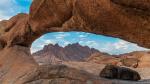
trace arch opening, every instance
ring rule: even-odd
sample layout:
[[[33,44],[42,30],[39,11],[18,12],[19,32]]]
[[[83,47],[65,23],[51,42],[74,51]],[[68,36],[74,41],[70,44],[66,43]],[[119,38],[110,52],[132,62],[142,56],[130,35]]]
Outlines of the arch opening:
[[[85,32],[79,32],[74,31],[70,32],[57,32],[47,33],[43,35],[37,39],[33,42],[31,48],[30,47],[31,53],[32,53],[36,52],[40,50],[46,45],[51,44],[56,45],[54,44],[58,44],[62,47],[64,47],[70,44],[73,44],[78,43],[83,46],[89,46],[87,47],[98,49],[99,51],[107,53],[111,55],[116,55],[128,53],[136,51],[147,51],[150,49],[142,47],[141,47],[134,43],[129,42],[122,39],[117,38],[113,37],[106,36],[102,35],[96,34]]]
[[[141,58],[136,58],[136,56],[144,56],[140,53],[148,54],[146,53],[149,53],[149,49],[141,47],[136,44],[117,38],[110,37],[102,35],[95,34],[86,32],[54,32],[52,33],[48,33],[42,36],[33,42],[30,50],[32,55],[36,61],[37,62],[41,65],[46,64],[64,64],[73,67],[78,68],[83,66],[86,66],[85,71],[86,70],[90,70],[89,69],[96,65],[100,66],[102,63],[102,65],[111,64],[119,65],[120,62],[123,63],[122,66],[137,67],[138,67],[136,63],[140,61],[138,60]],[[126,60],[127,61],[130,60],[133,62],[129,64],[126,64]],[[130,58],[131,56],[131,59],[123,59],[126,58]],[[92,73],[97,74],[98,74],[98,72],[96,73],[92,72]],[[82,64],[80,65],[78,67],[78,64]],[[85,65],[90,65],[92,66],[87,66]]]

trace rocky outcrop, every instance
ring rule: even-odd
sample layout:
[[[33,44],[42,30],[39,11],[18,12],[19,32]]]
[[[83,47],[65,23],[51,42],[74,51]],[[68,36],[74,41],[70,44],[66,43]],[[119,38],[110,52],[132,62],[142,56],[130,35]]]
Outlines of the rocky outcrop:
[[[139,60],[137,59],[131,58],[127,58],[125,59],[121,59],[121,62],[124,66],[137,68],[139,63]]]
[[[0,84],[22,84],[27,81],[30,77],[30,76],[34,75],[34,71],[37,69],[38,65],[34,60],[30,54],[30,49],[25,47],[17,46],[13,46],[15,47],[6,48],[0,51]]]
[[[126,0],[72,0],[33,0],[32,6],[31,6],[29,15],[27,14],[19,14],[15,16],[9,20],[7,20],[5,25],[3,25],[2,31],[0,38],[0,43],[1,47],[0,54],[0,60],[2,60],[1,64],[4,68],[0,68],[0,70],[7,71],[2,75],[1,79],[2,83],[0,84],[23,84],[25,80],[26,82],[28,76],[24,75],[25,73],[32,72],[37,68],[37,64],[35,62],[30,56],[31,55],[26,49],[24,50],[19,51],[15,46],[17,46],[22,49],[25,49],[21,47],[24,47],[28,49],[29,49],[33,41],[42,35],[48,32],[61,31],[81,31],[94,33],[99,34],[107,35],[109,36],[121,38],[128,41],[137,43],[141,46],[145,47],[150,48],[150,27],[150,17],[149,4],[150,4],[149,0]],[[144,61],[140,66],[145,65],[150,61],[148,59],[145,63]],[[143,60],[147,59],[147,57],[142,58],[142,61]],[[8,58],[12,58],[10,59],[8,61]],[[15,72],[18,71],[19,73]],[[17,79],[20,78],[21,76],[21,79]]]
[[[106,67],[101,71],[100,76],[101,77],[113,79],[117,79],[128,80],[136,81],[141,79],[141,78],[138,72],[135,71],[128,68],[115,66],[116,65],[106,65]]]
[[[88,62],[100,64],[108,64],[117,65],[119,62],[120,60],[121,59],[114,56],[110,55],[106,53],[95,53],[93,54],[89,57],[85,59],[87,63]]]
[[[137,52],[139,51],[135,52],[133,52],[126,54],[124,54],[119,56],[121,60],[119,61],[123,63],[121,64],[127,66],[131,67],[144,68],[149,67],[150,66],[149,61],[150,63],[150,54],[148,50],[147,52],[145,51],[146,52],[142,51]]]
[[[47,65],[44,65],[40,66],[36,72],[36,74],[33,78],[29,80],[27,84],[29,83],[30,84],[29,82],[31,82],[31,84],[35,82],[42,80],[40,79],[44,79],[47,80],[45,79],[54,80],[59,80],[57,81],[54,82],[60,82],[60,83],[65,84],[68,82],[68,84],[71,84],[71,81],[74,81],[75,84],[79,84],[78,83],[80,84],[85,82],[89,80],[97,78],[98,77],[94,76],[93,75],[88,73],[84,71],[77,70],[73,68],[70,68],[66,66],[62,65],[50,65],[52,66]],[[62,81],[61,79],[65,80],[67,81]],[[53,83],[54,81],[50,81]],[[39,84],[44,84],[42,83],[41,83]],[[37,84],[36,82],[35,84]]]
[[[86,62],[88,62],[100,64],[109,64],[121,66],[136,68],[145,68],[150,66],[150,55],[149,51],[135,51],[137,52],[133,52],[120,55],[112,55],[101,53],[96,53],[92,54],[89,58],[86,58]]]
[[[40,63],[44,63],[49,64],[54,63],[55,65],[58,61],[58,63],[61,61],[84,61],[84,59],[89,57],[94,53],[99,53],[97,52],[101,53],[99,51],[93,48],[89,48],[88,46],[81,46],[80,44],[76,43],[74,44],[70,44],[64,47],[62,47],[57,44],[53,45],[54,44],[50,44],[45,46],[44,47],[43,49],[32,54],[37,62]]]

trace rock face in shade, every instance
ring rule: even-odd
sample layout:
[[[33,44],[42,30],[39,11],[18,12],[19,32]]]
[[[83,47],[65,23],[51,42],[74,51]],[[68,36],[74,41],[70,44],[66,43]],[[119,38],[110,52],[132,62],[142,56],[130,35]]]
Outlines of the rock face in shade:
[[[100,77],[108,78],[113,79],[118,79],[127,80],[136,81],[141,79],[141,78],[138,72],[135,71],[128,68],[115,66],[116,65],[106,65],[106,66],[100,73]]]
[[[0,37],[0,61],[2,68],[0,68],[1,73],[3,73],[0,77],[0,84],[23,84],[32,79],[37,75],[33,73],[40,67],[36,63],[33,58],[29,57],[32,55],[28,51],[33,41],[42,35],[48,32],[67,31],[80,31],[89,32],[93,33],[100,34],[121,38],[128,41],[136,43],[144,47],[150,48],[150,11],[150,0],[34,0],[31,6],[29,15],[27,14],[19,14],[4,22],[0,22],[0,31],[2,30]],[[144,61],[140,66],[145,66],[150,61],[145,57],[141,59]],[[105,83],[108,84],[114,82],[110,80]],[[116,81],[120,84],[124,82],[121,81]],[[26,47],[25,51],[23,47]],[[8,71],[4,73],[3,72],[3,71]],[[101,82],[96,82],[98,84]],[[18,71],[19,73],[15,72]],[[101,81],[105,80],[98,80]],[[19,51],[18,49],[19,46]],[[21,47],[21,52],[20,50]]]
[[[74,44],[70,44],[64,47],[59,46],[58,44],[52,45],[54,44],[50,44],[45,46],[44,47],[43,49],[32,54],[37,61],[39,63],[43,63],[45,62],[46,64],[58,62],[63,61],[83,61],[87,58],[91,56],[92,54],[96,53],[100,53],[99,51],[93,48],[89,48],[88,46],[81,46],[80,44],[76,43]]]

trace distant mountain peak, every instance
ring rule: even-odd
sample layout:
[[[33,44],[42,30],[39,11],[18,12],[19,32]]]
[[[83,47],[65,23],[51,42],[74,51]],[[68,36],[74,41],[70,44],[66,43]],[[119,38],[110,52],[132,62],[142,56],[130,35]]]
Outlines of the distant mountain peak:
[[[47,56],[46,58],[54,58],[54,57],[61,60],[66,61],[84,61],[84,59],[89,57],[90,56],[94,53],[99,53],[99,51],[93,48],[89,48],[88,46],[82,46],[78,43],[73,43],[75,44],[68,44],[67,46],[63,47],[58,44],[51,44],[45,45],[43,49],[34,53],[33,54],[34,57],[42,57],[40,58]]]

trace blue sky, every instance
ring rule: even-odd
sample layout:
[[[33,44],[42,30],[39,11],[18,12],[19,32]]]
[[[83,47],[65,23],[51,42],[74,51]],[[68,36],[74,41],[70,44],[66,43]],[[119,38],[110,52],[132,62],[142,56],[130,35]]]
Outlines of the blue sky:
[[[89,33],[81,32],[55,32],[53,33],[49,33],[42,36],[33,43],[31,48],[31,52],[34,52],[39,50],[43,48],[43,46],[49,44],[49,43],[54,44],[58,43],[59,45],[64,47],[65,46],[69,44],[76,43],[78,42],[79,43],[84,46],[88,46],[92,48],[95,48],[103,52],[106,52],[110,54],[121,54],[130,52],[135,51],[140,51],[147,50],[147,49],[140,47],[135,44],[129,42],[116,38],[108,37],[101,35],[97,35]],[[32,1],[33,0],[1,0],[0,3],[0,20],[8,19],[13,16],[17,14],[18,13],[27,13],[29,12],[29,8]]]
[[[0,0],[0,20],[7,19],[8,19],[13,16],[17,14],[18,13],[22,13],[23,12],[24,13],[28,13],[30,5],[32,1],[33,0]]]

